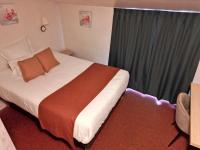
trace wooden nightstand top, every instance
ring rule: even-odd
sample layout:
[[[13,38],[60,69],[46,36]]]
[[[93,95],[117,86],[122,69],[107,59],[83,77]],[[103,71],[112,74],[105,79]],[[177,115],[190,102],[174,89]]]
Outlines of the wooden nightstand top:
[[[67,49],[63,50],[62,49],[61,53],[72,56],[73,54],[73,52],[71,50]]]

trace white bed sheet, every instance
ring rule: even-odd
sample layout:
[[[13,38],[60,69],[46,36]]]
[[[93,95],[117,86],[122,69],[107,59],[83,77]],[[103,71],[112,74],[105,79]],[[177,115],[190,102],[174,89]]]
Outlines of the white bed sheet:
[[[0,97],[8,101],[17,105],[30,113],[36,117],[38,117],[38,110],[40,102],[49,95],[53,93],[72,80],[89,67],[93,63],[89,61],[73,57],[56,52],[55,53],[56,57],[60,63],[60,64],[49,72],[49,73],[32,80],[27,83],[23,81],[23,79],[13,75],[10,69],[4,70],[0,72]],[[93,100],[87,107],[82,110],[75,121],[74,130],[74,138],[80,142],[84,144],[88,144],[93,138],[100,127],[105,120],[112,109],[115,105],[126,88],[129,80],[129,76],[128,71],[120,70],[107,85]]]

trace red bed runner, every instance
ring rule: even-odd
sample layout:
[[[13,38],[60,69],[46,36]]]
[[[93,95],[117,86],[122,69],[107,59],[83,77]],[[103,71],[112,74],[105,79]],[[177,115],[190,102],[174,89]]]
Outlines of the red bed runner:
[[[39,120],[42,128],[47,130],[55,136],[61,138],[65,139],[70,145],[72,149],[76,149],[74,144],[73,133],[74,124],[75,120],[81,111],[97,96],[114,76],[118,71],[119,69],[98,64],[93,64],[85,71],[69,83],[57,91],[46,98],[40,103],[39,108]]]

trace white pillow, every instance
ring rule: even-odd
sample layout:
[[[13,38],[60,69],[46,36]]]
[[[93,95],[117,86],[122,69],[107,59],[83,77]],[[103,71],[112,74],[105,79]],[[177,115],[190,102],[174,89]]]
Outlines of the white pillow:
[[[30,55],[18,58],[11,60],[8,61],[8,63],[14,75],[21,77],[22,77],[22,74],[18,64],[18,61],[20,61],[33,57],[33,55],[32,54],[28,54]]]
[[[3,124],[3,123],[0,118],[0,148],[3,150],[16,150],[16,149],[7,131]]]
[[[36,54],[46,49],[47,48],[43,48],[39,50],[25,56],[10,60],[8,60],[8,64],[14,75],[18,76],[18,77],[22,78],[22,73],[20,68],[18,64],[18,61],[23,61],[24,60],[32,57]]]
[[[18,58],[29,55],[32,53],[30,44],[26,38],[23,38],[15,42],[7,47],[0,50],[0,52],[1,56],[7,60],[7,61]]]

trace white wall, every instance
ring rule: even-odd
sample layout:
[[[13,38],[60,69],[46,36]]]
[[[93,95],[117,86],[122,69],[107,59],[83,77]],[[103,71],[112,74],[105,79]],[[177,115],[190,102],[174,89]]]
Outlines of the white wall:
[[[12,0],[18,13],[19,19],[19,24],[12,25],[6,26],[0,26],[0,47],[3,47],[8,44],[25,35],[29,37],[34,49],[37,49],[49,46],[55,50],[59,50],[64,48],[64,44],[62,28],[60,16],[60,12],[58,7],[53,1],[45,0]],[[40,31],[41,21],[41,17],[43,16],[47,18],[49,23],[48,28],[48,30],[44,33]],[[0,2],[4,1],[6,0],[0,0]]]
[[[60,7],[63,25],[64,36],[64,40],[67,48],[71,49],[77,56],[83,58],[96,62],[106,64],[108,63],[108,58],[109,54],[110,44],[112,28],[113,12],[113,8],[105,7],[85,6],[77,5],[59,4]],[[92,11],[92,28],[89,28],[81,27],[79,21],[79,10]]]

